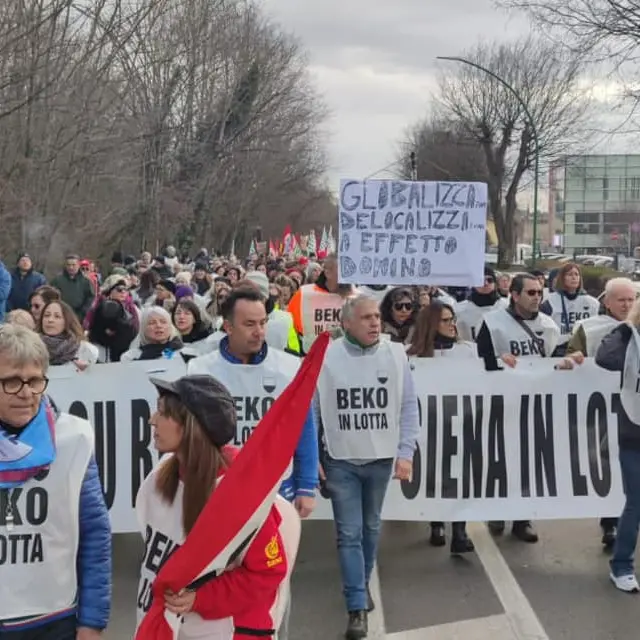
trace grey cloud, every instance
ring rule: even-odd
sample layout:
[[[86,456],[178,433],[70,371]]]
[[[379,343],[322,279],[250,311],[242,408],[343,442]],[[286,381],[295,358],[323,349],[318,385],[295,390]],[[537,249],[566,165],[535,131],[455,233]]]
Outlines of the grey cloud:
[[[296,35],[309,54],[312,74],[332,113],[329,127],[332,134],[330,182],[336,184],[339,177],[365,176],[387,166],[396,155],[399,140],[407,126],[426,113],[431,89],[434,85],[437,55],[456,55],[482,40],[505,40],[528,32],[528,25],[520,18],[513,19],[496,10],[490,0],[382,0],[376,3],[369,0],[263,0],[265,10],[288,31]]]

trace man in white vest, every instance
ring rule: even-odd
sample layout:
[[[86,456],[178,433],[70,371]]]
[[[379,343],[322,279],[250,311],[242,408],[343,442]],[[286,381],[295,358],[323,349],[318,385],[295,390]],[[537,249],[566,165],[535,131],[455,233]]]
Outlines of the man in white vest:
[[[579,364],[583,361],[584,357],[595,357],[598,348],[605,336],[621,323],[625,321],[632,307],[637,295],[637,289],[633,281],[626,277],[612,278],[606,283],[602,302],[606,313],[585,319],[576,324],[572,336],[569,341],[566,352],[569,359]],[[600,523],[602,531],[602,543],[606,549],[614,548],[618,518],[601,518]]]
[[[519,359],[550,357],[557,345],[560,338],[560,332],[555,322],[548,316],[539,312],[543,289],[538,279],[530,274],[518,274],[512,280],[510,286],[510,301],[507,307],[494,310],[485,315],[477,336],[478,355],[484,359],[486,371],[501,370],[500,363],[511,368],[516,367]],[[535,543],[539,538],[530,521],[514,521],[512,531],[513,535],[524,542]],[[490,530],[497,535],[502,534],[505,528],[504,520],[489,523]]]
[[[490,266],[485,266],[484,273],[484,286],[472,288],[471,292],[468,298],[456,304],[455,309],[459,339],[469,342],[475,341],[478,330],[485,315],[494,309],[507,307],[507,299],[501,297],[497,290],[496,277],[495,271]]]
[[[383,502],[391,475],[400,480],[411,479],[413,458],[419,432],[419,420],[417,395],[403,345],[380,340],[381,320],[377,302],[362,294],[346,300],[342,310],[342,324],[345,335],[332,343],[328,349],[318,383],[317,408],[324,452],[322,464],[325,489],[332,502],[345,601],[349,617],[346,635],[347,640],[366,638],[368,631],[367,613],[375,606],[369,594],[368,584],[376,560]]]
[[[234,444],[238,446],[245,444],[260,420],[295,376],[300,363],[300,358],[268,346],[265,340],[268,321],[265,302],[261,292],[252,286],[241,286],[232,291],[223,305],[223,327],[226,335],[219,344],[219,349],[207,355],[196,358],[188,363],[188,374],[204,374],[212,376],[221,382],[230,392],[236,404],[237,428]],[[293,503],[302,518],[308,517],[315,507],[315,496],[318,483],[318,449],[317,432],[313,413],[311,409],[293,460],[293,472],[282,484],[279,494]],[[288,614],[279,632],[279,640],[287,640]]]
[[[111,534],[108,514],[93,453],[94,439],[93,429],[87,420],[59,412],[47,396],[49,353],[37,334],[23,327],[8,324],[0,326],[0,638],[8,640],[98,640],[109,619],[111,590]]]

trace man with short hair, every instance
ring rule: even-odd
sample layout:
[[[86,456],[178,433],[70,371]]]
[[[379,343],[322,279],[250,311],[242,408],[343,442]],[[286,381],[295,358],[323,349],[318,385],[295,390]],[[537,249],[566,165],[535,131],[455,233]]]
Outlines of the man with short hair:
[[[585,319],[576,324],[568,344],[566,354],[568,359],[578,364],[582,362],[585,357],[594,357],[603,339],[620,324],[626,320],[629,313],[638,294],[637,286],[627,277],[617,277],[609,280],[606,284],[602,301],[605,313]],[[618,518],[602,518],[599,523],[602,530],[602,543],[606,549],[612,549],[615,543]]]
[[[213,376],[229,389],[236,403],[237,417],[237,431],[234,445],[244,445],[260,420],[293,379],[299,367],[300,359],[288,353],[269,347],[265,341],[268,319],[264,296],[257,287],[250,285],[237,287],[230,293],[222,307],[223,329],[226,334],[220,342],[218,350],[192,360],[188,364],[188,374],[203,374]],[[293,502],[301,518],[309,517],[315,507],[315,496],[318,483],[318,455],[317,432],[312,409],[310,411],[293,460],[292,472],[282,483],[280,494],[286,499]],[[277,638],[286,640],[288,633],[288,608]]]
[[[21,253],[18,258],[17,265],[11,275],[12,282],[11,287],[11,292],[8,301],[7,310],[10,311],[18,309],[30,310],[29,298],[36,289],[46,284],[46,279],[44,275],[34,270],[31,258],[27,253]]]
[[[65,266],[61,274],[54,278],[50,285],[59,290],[63,301],[71,307],[82,323],[86,314],[93,304],[95,296],[94,290],[90,281],[80,272],[79,256],[75,254],[68,254],[65,260]]]
[[[413,459],[419,433],[419,418],[417,394],[404,348],[401,344],[380,339],[381,321],[377,302],[366,295],[361,294],[346,300],[342,309],[342,324],[344,336],[334,341],[327,350],[318,385],[316,408],[318,425],[322,434],[323,457],[322,466],[326,489],[332,503],[345,602],[348,615],[347,640],[366,638],[368,633],[368,614],[374,607],[368,587],[376,560],[381,524],[381,512],[390,476],[402,481],[411,479]]]
[[[508,306],[496,309],[486,314],[480,326],[476,339],[479,356],[484,359],[486,371],[494,371],[502,369],[499,363],[511,368],[515,368],[520,359],[550,357],[557,345],[560,338],[560,330],[552,319],[539,311],[543,293],[543,288],[536,276],[527,273],[514,276],[510,285],[510,300]],[[532,526],[531,521],[513,521],[512,534],[521,541],[535,544],[538,540],[538,536]],[[494,521],[489,523],[490,531],[496,535],[503,534],[505,527],[505,521]]]

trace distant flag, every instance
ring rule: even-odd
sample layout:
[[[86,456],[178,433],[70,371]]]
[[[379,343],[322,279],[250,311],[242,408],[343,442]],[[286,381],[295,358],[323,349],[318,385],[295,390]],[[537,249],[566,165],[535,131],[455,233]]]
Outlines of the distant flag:
[[[277,255],[277,251],[274,242],[270,239],[269,238],[268,253],[269,257],[274,259]]]
[[[256,246],[254,238],[253,240],[252,238],[249,250],[249,256],[256,256],[257,254]]]
[[[294,244],[292,253],[294,258],[299,258],[303,256],[302,244],[301,243],[294,235]]]
[[[295,237],[292,232],[290,225],[287,225],[285,228],[283,233],[282,244],[283,245],[282,252],[283,255],[288,255],[292,252],[295,240]]]
[[[329,242],[326,227],[323,226],[323,228],[319,249],[321,251],[328,252],[329,248]]]
[[[309,254],[313,253],[316,254],[317,252],[317,243],[316,239],[315,230],[313,229],[309,232],[308,238],[307,249]]]
[[[332,226],[330,226],[328,234],[328,249],[327,249],[329,253],[335,253],[336,249],[336,244],[335,239],[333,233]]]

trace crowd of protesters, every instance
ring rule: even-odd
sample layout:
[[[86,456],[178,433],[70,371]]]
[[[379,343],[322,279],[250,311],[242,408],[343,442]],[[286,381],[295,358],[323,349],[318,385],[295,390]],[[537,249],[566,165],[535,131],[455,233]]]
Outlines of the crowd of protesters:
[[[48,366],[68,366],[81,372],[104,363],[185,358],[188,375],[175,383],[154,382],[159,392],[158,408],[151,419],[158,451],[170,454],[145,481],[136,506],[141,523],[181,546],[206,501],[256,424],[238,425],[233,397],[252,394],[268,380],[271,394],[279,395],[289,384],[317,337],[328,330],[332,338],[289,474],[280,487],[282,506],[273,508],[254,540],[225,581],[165,595],[165,609],[185,619],[185,627],[218,638],[288,637],[290,558],[295,557],[291,518],[307,518],[313,511],[318,486],[331,499],[348,622],[345,637],[354,640],[368,636],[367,614],[376,606],[368,587],[377,554],[383,500],[390,480],[410,480],[419,427],[417,394],[410,371],[415,358],[447,358],[483,360],[487,371],[516,366],[521,357],[558,357],[558,369],[572,370],[591,355],[601,367],[623,373],[622,403],[627,416],[620,434],[621,463],[627,503],[620,519],[602,519],[602,544],[613,551],[610,579],[622,592],[640,592],[632,563],[640,520],[635,498],[640,496],[639,422],[629,370],[640,370],[640,305],[635,284],[623,277],[610,280],[599,300],[584,292],[580,267],[570,262],[554,273],[498,273],[487,265],[483,283],[470,289],[409,286],[353,286],[339,283],[336,255],[314,255],[293,260],[254,255],[241,262],[233,257],[210,256],[204,248],[192,260],[168,246],[158,257],[144,251],[138,258],[115,252],[103,274],[92,261],[68,254],[61,273],[49,281],[34,269],[30,256],[21,253],[12,272],[0,266],[0,445],[24,448],[19,471],[0,462],[0,492],[39,483],[56,492],[72,473],[74,489],[42,533],[63,540],[64,553],[45,566],[24,568],[30,583],[50,584],[62,574],[60,593],[33,589],[33,606],[16,605],[15,595],[0,613],[0,636],[12,640],[93,640],[106,627],[108,615],[110,550],[108,519],[91,450],[91,428],[86,421],[59,413],[46,394]],[[384,410],[390,429],[367,431],[366,437],[337,425],[336,389],[372,387],[380,371],[398,371],[387,381],[394,401]],[[139,621],[147,612],[156,571],[144,560],[138,602]],[[451,523],[450,553],[473,553],[474,545],[462,521]],[[532,521],[519,521],[512,524],[512,535],[526,544],[539,541]],[[430,522],[428,541],[437,548],[446,545],[446,522]],[[54,447],[49,435],[59,428],[68,434]],[[5,501],[4,523],[13,522],[10,496]],[[489,522],[493,535],[503,534],[505,522]],[[73,557],[78,559],[78,574],[63,573]],[[79,527],[63,514],[78,513]],[[267,547],[267,560],[254,550]],[[24,584],[16,592],[30,598]]]

